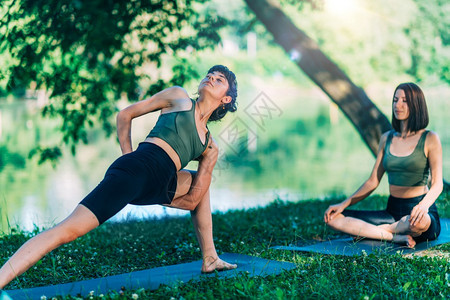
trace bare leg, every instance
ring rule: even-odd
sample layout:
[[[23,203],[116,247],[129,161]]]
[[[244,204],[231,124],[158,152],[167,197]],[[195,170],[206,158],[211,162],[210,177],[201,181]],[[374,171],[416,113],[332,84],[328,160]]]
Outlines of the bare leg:
[[[216,251],[213,239],[213,231],[212,218],[210,204],[209,191],[208,191],[195,209],[191,213],[192,220],[203,256],[203,262],[201,271],[204,273],[209,273],[215,270],[225,270],[237,268],[237,265],[227,263],[219,258]]]
[[[173,207],[190,210],[193,224],[203,257],[203,262],[201,271],[207,273],[212,272],[215,270],[222,270],[233,269],[237,267],[236,265],[227,263],[223,261],[218,257],[213,240],[213,231],[212,218],[210,204],[210,195],[209,190],[205,193],[202,199],[196,199],[188,194],[188,193],[192,187],[192,177],[189,172],[181,170],[177,175],[178,176],[177,189],[175,197],[170,206]]]
[[[355,236],[381,240],[392,241],[396,243],[404,243],[409,247],[414,247],[416,243],[411,235],[411,229],[407,218],[403,218],[396,222],[391,224],[375,225],[371,224],[359,219],[350,217],[346,217],[341,214],[334,217],[328,224],[332,228],[339,231]]]
[[[427,213],[418,224],[412,225],[410,223],[410,216],[408,215],[403,217],[398,221],[392,224],[379,225],[389,231],[393,232],[394,236],[392,241],[398,243],[406,243],[410,248],[414,247],[416,243],[413,237],[419,236],[428,229],[431,224],[431,219]]]
[[[62,245],[74,240],[90,231],[98,226],[99,222],[95,216],[89,209],[82,205],[78,205],[74,211],[63,221],[54,227],[39,234],[29,240],[18,249],[14,254],[4,265],[0,270],[0,289],[4,288],[7,284],[15,278],[23,273],[31,267],[49,252]]]

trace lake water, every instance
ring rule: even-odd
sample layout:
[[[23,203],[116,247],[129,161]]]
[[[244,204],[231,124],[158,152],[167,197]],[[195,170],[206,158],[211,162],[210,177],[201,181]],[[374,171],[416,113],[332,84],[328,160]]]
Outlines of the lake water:
[[[303,90],[276,85],[256,92],[245,91],[242,99],[251,99],[246,103],[241,99],[239,114],[230,116],[218,124],[209,125],[210,129],[221,149],[211,188],[211,205],[214,212],[263,206],[277,199],[293,201],[352,193],[369,175],[374,159],[354,129],[340,112],[317,89]],[[60,142],[61,136],[58,130],[58,120],[43,119],[40,115],[39,103],[35,100],[0,99],[0,213],[1,217],[0,230],[6,231],[10,228],[18,226],[26,230],[32,230],[34,226],[48,227],[60,221],[69,214],[84,196],[98,184],[111,162],[121,154],[115,137],[106,138],[100,130],[89,130],[89,145],[79,145],[75,157],[63,146],[64,156],[54,168],[51,164],[37,165],[37,157],[27,160],[30,150],[37,145],[52,146]],[[450,178],[449,152],[450,144],[450,134],[447,121],[450,106],[442,93],[449,95],[449,87],[427,90],[429,109],[432,119],[429,127],[439,133],[444,148],[444,177]],[[128,206],[112,220],[118,221],[130,218],[159,217],[170,215],[187,215],[189,212],[158,206]],[[133,123],[133,143],[135,147],[145,136],[155,121],[155,115],[137,119]],[[261,99],[274,104],[271,117],[265,119],[262,127],[259,119],[250,118],[249,110]],[[382,98],[389,99],[377,104],[385,113],[390,110],[390,88],[380,93]],[[376,193],[387,194],[387,186],[385,177]],[[230,137],[233,132],[239,137],[232,141]],[[283,90],[283,97],[275,96],[280,94]],[[190,167],[196,167],[194,162]]]

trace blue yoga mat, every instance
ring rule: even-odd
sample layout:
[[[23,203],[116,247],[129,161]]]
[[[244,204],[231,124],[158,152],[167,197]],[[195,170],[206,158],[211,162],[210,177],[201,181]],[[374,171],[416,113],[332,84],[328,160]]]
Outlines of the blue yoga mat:
[[[169,285],[192,280],[199,280],[206,277],[215,277],[226,278],[233,277],[241,272],[245,272],[251,276],[265,276],[273,274],[275,275],[280,273],[284,270],[290,270],[296,268],[295,264],[287,262],[274,261],[246,255],[229,253],[225,253],[219,257],[228,262],[238,264],[237,269],[210,274],[200,274],[202,260],[193,262],[150,269],[123,274],[88,280],[64,284],[42,287],[18,290],[13,290],[5,291],[15,300],[40,299],[44,295],[49,299],[54,296],[80,295],[85,297],[93,290],[95,295],[104,294],[113,291],[120,291],[122,286],[129,290],[141,288],[152,289],[157,289],[161,284]]]
[[[425,250],[432,247],[450,242],[450,219],[441,219],[441,232],[439,238],[433,241],[418,243],[413,249],[402,245],[384,241],[365,239],[355,241],[353,238],[336,239],[305,246],[294,245],[284,246],[275,246],[271,249],[321,253],[324,254],[350,256],[375,253],[384,254],[393,254],[397,253],[404,254],[408,254]]]

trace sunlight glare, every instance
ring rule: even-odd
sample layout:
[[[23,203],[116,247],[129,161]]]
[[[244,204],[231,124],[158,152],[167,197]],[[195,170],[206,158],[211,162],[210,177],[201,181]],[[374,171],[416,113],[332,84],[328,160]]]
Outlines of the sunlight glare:
[[[348,15],[354,13],[357,7],[357,1],[353,0],[325,0],[325,10],[326,10],[331,13],[338,15]]]

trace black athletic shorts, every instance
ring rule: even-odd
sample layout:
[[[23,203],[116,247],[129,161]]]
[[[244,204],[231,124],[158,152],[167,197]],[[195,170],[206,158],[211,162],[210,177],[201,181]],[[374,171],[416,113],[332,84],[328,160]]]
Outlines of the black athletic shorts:
[[[84,198],[80,203],[93,212],[101,224],[113,216],[128,204],[140,205],[163,204],[170,204],[175,194],[177,183],[177,171],[175,165],[172,160],[164,150],[155,144],[143,142],[139,146],[135,151],[119,157],[107,170],[104,178],[95,189]]]
[[[419,203],[426,195],[422,195],[414,198],[400,198],[389,196],[387,207],[385,210],[374,211],[372,210],[344,210],[342,214],[345,216],[357,218],[375,225],[387,224],[391,224],[399,220],[403,217],[410,214],[413,207]],[[436,205],[434,203],[429,209],[428,213],[431,219],[431,224],[427,231],[416,237],[413,237],[416,242],[420,242],[428,240],[434,240],[439,236],[441,229],[440,221]]]

